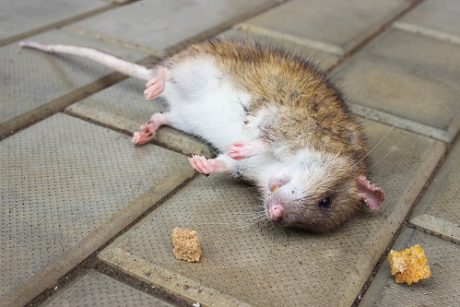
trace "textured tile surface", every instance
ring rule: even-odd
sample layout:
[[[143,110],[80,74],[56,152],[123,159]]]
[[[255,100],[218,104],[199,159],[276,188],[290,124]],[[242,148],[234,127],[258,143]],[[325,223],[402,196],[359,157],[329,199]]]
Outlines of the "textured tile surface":
[[[460,2],[456,0],[427,0],[421,2],[419,5],[398,21],[403,23],[407,23],[426,28],[457,36],[460,41]]]
[[[75,56],[52,55],[29,49],[23,49],[16,43],[0,48],[0,61],[3,65],[0,80],[2,84],[2,90],[0,94],[0,124],[34,109],[100,78],[110,73],[111,70],[88,60],[79,58]],[[139,60],[145,56],[139,52],[112,46],[108,44],[59,31],[51,31],[29,39],[47,43],[56,43],[80,45],[100,49],[130,60]]]
[[[364,212],[334,233],[322,235],[313,235],[299,231],[271,227],[264,222],[254,223],[254,218],[261,207],[255,191],[244,184],[238,184],[219,176],[201,177],[196,179],[150,214],[129,231],[120,237],[98,255],[101,259],[127,273],[176,293],[192,302],[198,301],[204,304],[237,305],[245,302],[260,306],[350,306],[385,248],[389,242],[443,151],[444,146],[436,141],[376,123],[366,121],[365,126],[372,145],[383,140],[373,153],[372,178],[386,190],[387,199],[381,212],[373,215]],[[196,229],[200,235],[203,249],[203,260],[196,265],[175,260],[171,245],[171,231],[176,226]]]
[[[67,306],[79,307],[88,306],[102,306],[113,307],[117,306],[121,307],[130,306],[145,306],[166,307],[172,305],[129,286],[96,271],[90,271],[75,282],[54,296],[48,301],[43,304],[43,306],[54,306],[58,307]]]
[[[222,34],[218,36],[223,39],[229,39],[251,41],[264,45],[279,47],[310,61],[318,66],[320,70],[324,71],[329,69],[338,62],[339,56],[335,54],[322,51],[308,46],[298,41],[292,41],[281,38],[276,38],[269,35],[261,35],[246,31],[244,25],[241,25]]]
[[[238,0],[234,1],[224,0],[213,1],[201,0],[179,0],[175,1],[157,0],[141,1],[126,6],[71,25],[71,28],[104,35],[134,45],[161,50],[176,44],[231,20],[244,14],[266,7],[276,1],[270,0],[258,0],[250,1]]]
[[[415,224],[448,237],[456,240],[460,242],[460,174],[460,143],[457,143],[450,152],[448,157],[437,174],[420,202],[417,206],[410,221]]]
[[[339,68],[333,74],[333,79],[343,90],[349,102],[368,107],[420,123],[444,131],[446,140],[451,140],[458,129],[460,106],[459,96],[460,92],[460,85],[457,81],[460,77],[460,46],[424,36],[393,29],[384,34]]]
[[[136,211],[133,205],[134,200],[157,186],[164,186],[150,197],[150,206],[193,174],[184,156],[156,146],[133,147],[128,137],[69,116],[58,114],[4,140],[0,144],[0,162],[2,170],[0,176],[0,192],[2,204],[0,214],[0,243],[1,248],[0,279],[0,297],[9,291],[24,284],[37,273],[46,269],[48,264],[61,261],[63,253],[77,245],[82,250],[89,247],[81,242],[96,231],[98,237],[109,231],[120,231],[116,226],[120,218],[117,213],[122,210]],[[118,225],[121,229],[127,225]]]
[[[36,0],[34,1],[2,1],[1,5],[0,20],[0,40],[11,36],[25,32],[74,16],[102,7],[107,6],[109,2],[102,0],[84,0],[78,1],[56,0]]]
[[[391,277],[388,261],[385,260],[381,268],[371,284],[359,306],[361,307],[368,306],[458,306],[460,299],[460,274],[458,274],[460,267],[460,246],[437,238],[421,232],[410,229],[405,229],[400,235],[392,249],[400,250],[419,243],[424,248],[432,273],[431,278],[411,286],[396,284]]]
[[[341,1],[333,0],[293,0],[281,5],[278,7],[245,22],[247,24],[286,34],[291,36],[308,39],[314,42],[321,42],[330,46],[334,46],[343,52],[348,51],[378,30],[381,26],[407,7],[413,1],[407,0],[373,1],[363,0]]]
[[[143,92],[145,88],[145,81],[130,78],[122,82],[114,85],[68,107],[68,111],[117,128],[132,132],[137,131],[142,124],[149,120],[152,114],[157,112],[164,111],[166,107],[165,103],[158,99],[154,101],[146,101],[143,96]],[[163,127],[158,131],[155,142],[186,154],[204,154],[209,156],[211,151],[208,146],[198,140],[176,130],[168,127]]]

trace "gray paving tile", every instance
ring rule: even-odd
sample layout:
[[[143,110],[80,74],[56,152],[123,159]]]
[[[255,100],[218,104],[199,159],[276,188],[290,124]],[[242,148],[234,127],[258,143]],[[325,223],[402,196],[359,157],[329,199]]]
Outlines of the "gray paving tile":
[[[247,24],[259,28],[266,29],[292,37],[303,38],[314,46],[328,50],[334,51],[339,54],[349,51],[360,43],[409,6],[414,1],[408,0],[374,1],[360,0],[345,1],[335,0],[293,0],[245,22]]]
[[[101,252],[98,257],[107,263],[138,278],[170,291],[192,302],[197,301],[207,305],[234,306],[248,303],[259,306],[350,306],[407,212],[444,150],[442,143],[414,134],[372,122],[364,122],[371,144],[381,143],[372,154],[372,177],[386,190],[387,200],[379,214],[362,213],[334,233],[321,235],[313,235],[300,231],[271,227],[264,222],[255,225],[251,218],[261,209],[258,197],[253,189],[220,176],[200,177],[189,184]],[[175,260],[172,252],[171,233],[175,225],[198,230],[203,250],[203,258],[200,263],[191,264]]]
[[[90,35],[103,35],[143,49],[147,47],[160,52],[165,49],[232,20],[236,18],[251,12],[256,12],[275,3],[275,0],[262,0],[246,1],[242,0],[230,1],[215,1],[199,0],[189,1],[185,0],[169,1],[157,0],[153,1],[140,1],[129,5],[85,20],[71,25],[69,28],[85,31]]]
[[[168,303],[131,287],[96,271],[90,271],[68,286],[59,292],[48,301],[43,304],[43,306],[71,306],[75,307],[84,306],[113,307],[118,306],[122,307],[133,306],[149,306],[162,307],[173,306]]]
[[[460,242],[460,184],[460,143],[457,143],[450,152],[448,157],[437,174],[424,196],[416,208],[410,221],[414,224]]]
[[[146,101],[143,96],[143,92],[145,88],[145,82],[131,78],[114,85],[68,107],[67,110],[78,115],[127,131],[133,132],[138,130],[141,124],[145,123],[153,113],[165,110],[165,104],[159,99],[153,101]],[[211,149],[201,141],[169,127],[162,127],[158,132],[154,143],[163,145],[186,154],[203,154],[207,156],[211,156]]]
[[[388,117],[390,124],[400,125],[399,120],[404,119],[419,123],[421,127],[408,124],[408,128],[415,128],[417,133],[430,134],[430,130],[435,130],[433,134],[446,141],[451,141],[460,127],[460,102],[458,98],[460,91],[460,85],[457,81],[460,77],[460,46],[446,42],[436,40],[430,37],[415,34],[395,29],[392,29],[381,36],[349,61],[334,71],[332,78],[343,90],[349,102],[395,116],[395,121]]]
[[[4,123],[46,104],[51,101],[109,74],[111,70],[88,60],[78,58],[74,56],[59,56],[47,54],[35,50],[23,49],[16,43],[0,48],[0,63],[2,63],[2,73],[0,77],[3,88],[0,97],[1,101],[0,124]],[[31,40],[48,43],[59,43],[80,45],[100,49],[130,60],[139,60],[146,56],[138,51],[125,49],[94,40],[55,30],[31,38]]]
[[[416,230],[405,228],[392,248],[396,250],[400,250],[416,244],[420,244],[424,248],[428,263],[432,272],[430,279],[422,281],[420,283],[409,286],[395,283],[391,276],[388,262],[385,260],[366,293],[359,307],[372,306],[458,306],[460,299],[460,274],[458,274],[460,267],[460,246],[437,238]]]
[[[282,38],[276,38],[269,35],[261,35],[246,31],[245,26],[241,24],[230,30],[225,32],[218,36],[223,39],[229,39],[251,41],[259,43],[264,46],[275,46],[281,48],[308,60],[317,65],[320,70],[325,71],[329,69],[337,63],[339,59],[338,55],[310,47],[298,41],[293,41]]]
[[[56,0],[37,0],[35,1],[2,1],[2,17],[0,20],[0,40],[25,32],[57,22],[71,17],[103,7],[107,7],[109,3],[103,0],[84,0],[78,1]]]
[[[134,147],[128,137],[63,114],[57,114],[0,142],[0,162],[2,169],[0,176],[0,192],[2,203],[0,218],[1,273],[0,284],[0,296],[7,300],[20,300],[7,305],[21,305],[42,291],[58,278],[84,259],[97,248],[172,190],[193,175],[184,156],[156,146]],[[5,302],[0,299],[0,305]]]
[[[412,25],[414,30],[418,30],[423,33],[433,31],[432,33],[437,34],[441,37],[445,34],[455,36],[457,41],[460,41],[460,2],[455,0],[425,0],[398,21],[399,26],[403,26]]]

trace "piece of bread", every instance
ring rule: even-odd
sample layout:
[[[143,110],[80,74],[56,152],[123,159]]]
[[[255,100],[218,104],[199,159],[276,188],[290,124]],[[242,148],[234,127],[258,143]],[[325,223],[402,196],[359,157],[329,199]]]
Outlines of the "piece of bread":
[[[401,251],[400,252],[392,250],[389,253],[388,258],[390,265],[391,271],[391,275],[394,275],[396,283],[406,283],[410,285],[417,282],[422,279],[428,279],[431,275],[430,267],[428,266],[423,248],[418,244],[416,245]]]
[[[193,230],[178,228],[180,227],[175,227],[172,234],[173,252],[176,259],[191,262],[199,262],[202,253],[198,236],[197,232]]]

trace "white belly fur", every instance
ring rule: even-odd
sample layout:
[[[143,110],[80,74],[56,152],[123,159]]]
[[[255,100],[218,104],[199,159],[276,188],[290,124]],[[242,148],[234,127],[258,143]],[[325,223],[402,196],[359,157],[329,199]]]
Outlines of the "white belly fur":
[[[222,152],[226,151],[232,143],[251,138],[250,131],[244,128],[246,116],[245,108],[249,105],[251,97],[248,93],[236,88],[231,80],[219,70],[212,57],[203,57],[186,61],[180,63],[171,69],[172,81],[167,81],[163,96],[167,99],[170,109],[168,116],[170,125],[180,130],[202,137]]]

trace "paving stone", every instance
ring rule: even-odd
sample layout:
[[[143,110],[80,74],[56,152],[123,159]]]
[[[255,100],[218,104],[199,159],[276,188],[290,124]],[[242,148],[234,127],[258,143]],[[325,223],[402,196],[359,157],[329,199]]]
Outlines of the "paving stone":
[[[44,303],[43,306],[71,306],[75,307],[84,306],[102,306],[113,307],[118,306],[122,307],[129,306],[146,306],[165,307],[173,305],[166,302],[124,284],[101,273],[94,271],[90,271],[66,288],[60,291],[47,302]]]
[[[387,198],[382,210],[378,214],[362,213],[331,234],[315,235],[296,230],[273,227],[264,220],[256,224],[254,219],[261,210],[260,201],[253,188],[220,176],[200,177],[190,183],[102,251],[98,257],[110,265],[149,283],[174,293],[191,302],[197,301],[206,305],[232,306],[250,304],[260,306],[350,306],[401,222],[444,150],[444,145],[431,139],[373,122],[366,121],[364,125],[372,145],[380,143],[372,153],[372,178],[384,188]],[[200,263],[192,264],[176,260],[172,254],[171,231],[176,226],[198,230],[203,250],[203,258]]]
[[[145,82],[130,77],[129,79],[114,85],[68,107],[67,110],[75,114],[124,130],[131,132],[137,131],[142,124],[149,120],[152,114],[166,109],[165,102],[160,99],[153,101],[147,101],[144,99],[143,92],[145,88]],[[209,147],[199,140],[179,131],[169,127],[162,127],[158,131],[155,142],[185,154],[203,154],[210,157],[212,151]]]
[[[417,30],[423,33],[433,31],[432,33],[437,33],[441,37],[445,34],[455,36],[457,41],[460,41],[460,2],[456,0],[425,0],[398,21],[398,26],[402,27],[410,25],[415,26],[411,29]]]
[[[416,230],[405,228],[391,249],[400,250],[419,243],[424,248],[432,273],[431,278],[410,286],[395,283],[391,276],[388,262],[385,260],[366,293],[359,307],[372,306],[458,306],[460,299],[460,274],[458,274],[460,267],[460,246],[437,238]]]
[[[156,0],[154,1],[140,1],[96,16],[71,25],[69,28],[85,32],[89,35],[101,35],[136,46],[142,49],[151,48],[153,52],[161,53],[165,49],[224,24],[247,14],[256,12],[275,4],[276,0],[260,0],[248,1],[240,0],[232,1],[184,0],[172,1]]]
[[[90,11],[108,6],[108,2],[103,0],[85,0],[77,1],[57,0],[39,0],[37,1],[2,1],[2,14],[0,20],[0,40],[60,21]]]
[[[460,143],[458,142],[450,152],[448,158],[444,163],[420,202],[417,206],[410,221],[414,224],[454,240],[460,243],[460,188],[459,184],[460,180]]]
[[[263,46],[272,46],[279,47],[289,52],[297,55],[317,65],[320,70],[325,71],[329,70],[332,66],[336,65],[339,59],[339,56],[335,54],[322,51],[308,46],[299,41],[292,41],[281,38],[283,37],[277,38],[266,35],[261,35],[245,31],[246,29],[244,25],[237,25],[236,27],[219,35],[219,38],[226,39],[249,41],[260,43]]]
[[[327,50],[334,51],[339,54],[350,51],[360,43],[409,6],[414,1],[408,0],[374,1],[362,0],[342,1],[338,0],[293,0],[279,6],[244,23],[255,27],[255,31],[261,28],[284,34],[289,37],[304,38],[306,43],[310,42],[312,46]]]
[[[131,143],[130,138],[112,131],[63,114],[57,114],[0,142],[0,161],[2,171],[0,175],[0,192],[2,204],[0,218],[1,273],[0,286],[0,296],[12,301],[8,304],[0,299],[1,305],[21,305],[51,285],[59,278],[168,193],[194,174],[184,156],[156,146],[135,147]]]
[[[334,71],[332,78],[343,90],[349,102],[395,116],[395,121],[390,119],[389,123],[401,126],[400,122],[404,119],[421,124],[421,128],[410,124],[406,127],[420,133],[436,135],[440,140],[449,141],[454,137],[460,126],[460,85],[457,81],[460,77],[460,46],[428,37],[399,30],[393,28],[374,41],[360,53]],[[364,116],[368,114],[359,113]]]
[[[0,77],[3,87],[0,97],[1,105],[0,124],[4,123],[46,104],[55,99],[99,79],[113,71],[91,61],[73,56],[52,55],[29,49],[23,49],[15,42],[0,49],[0,61],[3,65],[2,73]],[[130,60],[140,60],[146,56],[140,52],[126,49],[61,31],[55,30],[31,38],[31,40],[48,43],[59,43],[80,45],[100,49]]]

